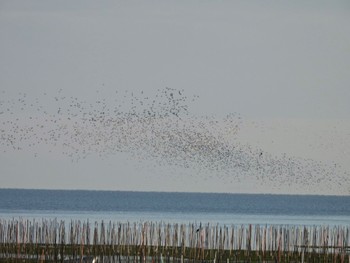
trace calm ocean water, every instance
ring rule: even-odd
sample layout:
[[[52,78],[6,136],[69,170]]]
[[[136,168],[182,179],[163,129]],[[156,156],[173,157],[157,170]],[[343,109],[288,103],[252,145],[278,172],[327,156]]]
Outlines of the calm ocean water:
[[[24,218],[33,219],[44,219],[56,218],[62,220],[87,220],[91,221],[108,220],[121,222],[156,221],[162,221],[172,223],[181,223],[198,222],[218,224],[283,224],[306,225],[350,225],[350,196],[310,196],[288,195],[234,194],[196,193],[135,192],[119,191],[52,190],[36,190],[0,189],[0,219]]]

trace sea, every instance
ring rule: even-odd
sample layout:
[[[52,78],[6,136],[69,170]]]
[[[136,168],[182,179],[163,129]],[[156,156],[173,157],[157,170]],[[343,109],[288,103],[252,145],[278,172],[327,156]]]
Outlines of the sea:
[[[194,193],[168,192],[101,191],[79,190],[40,190],[18,189],[0,189],[0,220],[26,219],[33,220],[53,219],[69,221],[76,220],[94,222],[106,221],[119,222],[154,222],[177,223],[199,223],[223,225],[245,225],[249,224],[270,225],[313,225],[350,226],[350,196],[285,195],[257,194]]]

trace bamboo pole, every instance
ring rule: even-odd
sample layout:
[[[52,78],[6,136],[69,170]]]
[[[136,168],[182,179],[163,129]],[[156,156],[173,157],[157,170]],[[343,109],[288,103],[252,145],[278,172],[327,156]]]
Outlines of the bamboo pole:
[[[149,256],[154,262],[163,260],[168,262],[182,259],[199,260],[214,259],[218,261],[225,261],[233,256],[237,260],[271,260],[275,259],[279,262],[292,261],[306,261],[325,262],[330,259],[334,262],[349,262],[349,248],[350,226],[300,226],[258,225],[224,226],[208,224],[204,226],[191,223],[187,224],[173,224],[161,222],[126,223],[114,222],[95,222],[92,228],[89,222],[73,221],[68,222],[53,220],[32,221],[23,219],[6,221],[0,219],[0,258],[11,258],[18,260],[25,258],[36,258],[40,261],[47,260],[63,262],[64,258],[81,261],[84,256],[97,256],[111,258],[118,256],[120,261],[122,255],[127,260],[132,259],[136,262],[146,262]]]

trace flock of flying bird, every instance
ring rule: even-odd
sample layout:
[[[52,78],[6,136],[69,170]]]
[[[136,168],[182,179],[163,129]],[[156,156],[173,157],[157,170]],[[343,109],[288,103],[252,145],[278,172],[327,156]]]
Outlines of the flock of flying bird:
[[[258,148],[240,142],[236,136],[243,121],[239,114],[230,114],[223,118],[195,115],[190,113],[189,106],[199,96],[187,97],[184,90],[165,88],[158,91],[153,97],[142,92],[115,91],[114,97],[96,98],[92,101],[66,96],[61,89],[53,96],[44,93],[42,99],[32,98],[23,92],[11,100],[4,91],[0,99],[0,143],[2,154],[11,151],[32,151],[36,157],[40,157],[39,147],[45,146],[50,151],[56,149],[72,160],[78,161],[90,155],[97,155],[102,158],[110,157],[117,153],[123,153],[139,161],[146,160],[161,166],[173,166],[183,168],[190,168],[201,174],[213,174],[217,177],[234,183],[249,178],[278,187],[282,185],[326,185],[349,184],[349,175],[347,171],[340,174],[337,166],[323,163],[315,160],[283,155],[277,156]]]

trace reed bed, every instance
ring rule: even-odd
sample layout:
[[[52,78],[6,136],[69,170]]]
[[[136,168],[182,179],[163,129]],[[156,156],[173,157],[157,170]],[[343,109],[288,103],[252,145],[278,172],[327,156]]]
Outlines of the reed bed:
[[[277,262],[350,262],[350,226],[305,226],[283,225],[219,225],[195,223],[182,224],[159,222],[111,222],[67,221],[49,220],[43,219],[39,221],[20,219],[0,220],[0,262],[82,262],[97,257],[104,262],[158,262],[162,263],[181,262]]]

